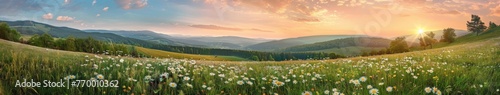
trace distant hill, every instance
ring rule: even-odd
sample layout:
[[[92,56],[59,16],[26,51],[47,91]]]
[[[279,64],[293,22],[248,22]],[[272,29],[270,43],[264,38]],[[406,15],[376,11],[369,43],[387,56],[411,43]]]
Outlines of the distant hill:
[[[144,30],[140,31],[135,31],[117,30],[84,30],[85,32],[100,33],[110,33],[119,35],[125,37],[134,38],[142,40],[155,42],[163,44],[180,45],[185,45],[182,43],[178,43],[166,38],[170,37],[170,36],[153,32],[153,31]]]
[[[286,48],[280,51],[285,52],[331,52],[339,54],[352,56],[361,54],[364,51],[368,51],[381,49],[389,47],[390,45],[391,40],[383,38],[371,37],[353,37],[349,38],[346,38],[338,39],[310,44],[295,46]]]
[[[169,40],[170,39],[174,41],[184,43],[197,45],[201,45],[208,46],[213,48],[232,49],[237,49],[241,50],[244,49],[245,46],[247,46],[259,43],[270,41],[271,40],[262,39],[244,38],[245,37],[229,36],[212,37],[196,36],[192,37],[174,36],[170,36]]]
[[[118,35],[110,33],[97,33],[85,32],[77,29],[65,27],[58,27],[46,24],[36,22],[32,21],[0,21],[1,22],[5,22],[11,26],[11,28],[15,29],[23,35],[36,35],[34,34],[41,35],[45,33],[45,32],[56,38],[65,38],[69,36],[72,36],[76,38],[84,38],[91,37],[97,40],[110,42],[117,43],[135,45],[141,46],[148,45],[152,45],[156,43],[152,42],[131,38],[125,37]],[[173,43],[164,43],[167,44],[175,44]]]
[[[270,51],[282,49],[289,47],[301,45],[309,44],[326,41],[338,39],[353,37],[361,37],[365,35],[319,35],[317,36],[309,36],[294,38],[290,38],[279,40],[271,41],[257,44],[248,46],[247,45],[246,49],[253,50],[266,51]]]
[[[83,30],[86,32],[110,33],[111,33],[119,35],[126,37],[134,38],[149,41],[156,42],[164,44],[170,44],[182,46],[189,46],[196,47],[209,48],[230,49],[241,49],[245,46],[246,46],[263,42],[270,40],[259,39],[255,39],[247,38],[232,36],[210,37],[204,37],[196,36],[192,37],[176,36],[168,35],[146,30],[139,31],[117,30]]]

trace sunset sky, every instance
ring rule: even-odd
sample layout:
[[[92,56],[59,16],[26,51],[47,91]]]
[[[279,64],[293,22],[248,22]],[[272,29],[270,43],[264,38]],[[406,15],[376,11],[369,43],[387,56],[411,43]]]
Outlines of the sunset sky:
[[[354,34],[387,37],[391,37],[416,33],[419,29],[430,30],[441,30],[448,27],[466,30],[466,21],[470,19],[471,14],[478,14],[486,24],[490,21],[500,23],[500,0],[2,0],[0,4],[0,20],[32,20],[59,26],[65,26],[80,29],[134,30],[148,30],[171,35],[214,36],[237,36],[253,38],[259,38],[278,39],[303,36],[318,35]]]

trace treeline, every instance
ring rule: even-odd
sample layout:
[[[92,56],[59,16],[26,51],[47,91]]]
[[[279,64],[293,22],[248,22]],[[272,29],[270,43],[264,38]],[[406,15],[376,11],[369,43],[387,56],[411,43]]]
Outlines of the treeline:
[[[2,22],[1,24],[0,22],[0,39],[4,39],[6,40],[13,41],[17,42],[21,40],[20,39],[21,35],[16,30],[12,29],[10,29],[10,28],[7,24]]]
[[[410,50],[408,44],[405,39],[407,38],[405,37],[397,37],[396,39],[390,42],[390,46],[388,48],[379,50],[380,51],[376,51],[374,50],[370,52],[363,52],[361,56],[369,56],[376,55],[391,54],[398,53],[409,52]]]
[[[262,52],[254,51],[234,50],[222,49],[200,48],[194,47],[176,46],[172,46],[160,44],[156,45],[152,47],[148,47],[151,48],[161,50],[176,52],[183,53],[191,54],[212,55],[234,56],[235,56],[252,60],[259,61],[274,61],[295,60],[303,60],[314,59],[312,60],[329,59],[342,58],[346,56],[344,56],[333,53],[314,53],[310,52],[298,53],[282,53]]]
[[[64,38],[55,39],[50,35],[46,33],[45,34],[32,36],[29,40],[24,43],[26,43],[31,45],[49,48],[71,51],[84,52],[98,54],[112,55],[131,56],[139,56],[139,54],[135,49],[133,46],[130,46],[122,44],[116,44],[104,42],[96,40],[91,37],[89,37],[85,39],[75,38],[71,36]]]

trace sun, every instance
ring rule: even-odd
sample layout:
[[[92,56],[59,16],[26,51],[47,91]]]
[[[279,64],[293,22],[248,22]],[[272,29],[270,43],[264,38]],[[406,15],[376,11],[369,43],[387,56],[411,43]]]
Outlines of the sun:
[[[425,31],[422,29],[418,29],[417,33],[419,34],[423,34]]]

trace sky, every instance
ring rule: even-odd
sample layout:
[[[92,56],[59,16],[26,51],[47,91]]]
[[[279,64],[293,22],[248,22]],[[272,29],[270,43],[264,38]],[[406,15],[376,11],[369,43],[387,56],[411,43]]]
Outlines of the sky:
[[[317,35],[366,35],[384,37],[394,37],[403,35],[416,34],[418,30],[430,31],[451,28],[466,30],[466,22],[471,19],[471,14],[479,15],[484,23],[492,21],[500,24],[500,0],[0,0],[0,20],[31,20],[58,26],[62,26],[85,30],[86,29],[125,30],[149,30],[160,33],[171,35],[198,36],[236,36],[252,38],[281,39],[295,37]]]

